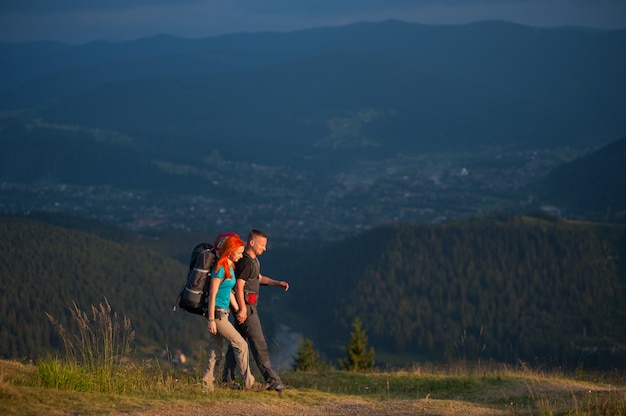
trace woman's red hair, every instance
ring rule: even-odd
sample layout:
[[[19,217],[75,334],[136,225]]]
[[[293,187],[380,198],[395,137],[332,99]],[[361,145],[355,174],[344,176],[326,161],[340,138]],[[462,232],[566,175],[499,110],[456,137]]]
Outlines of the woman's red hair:
[[[220,256],[217,262],[216,266],[216,270],[223,266],[225,279],[231,279],[231,269],[229,265],[228,260],[229,256],[233,253],[240,247],[244,247],[245,244],[238,235],[228,236],[221,245],[219,250]]]

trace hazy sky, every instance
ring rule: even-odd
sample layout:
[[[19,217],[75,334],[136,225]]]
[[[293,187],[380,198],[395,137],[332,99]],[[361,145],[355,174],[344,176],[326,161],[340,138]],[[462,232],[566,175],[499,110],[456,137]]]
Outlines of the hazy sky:
[[[406,21],[427,24],[461,24],[484,20],[502,20],[535,26],[550,27],[569,25],[606,29],[626,29],[626,0],[0,0],[0,41],[17,42],[36,40],[55,40],[73,43],[81,43],[93,40],[128,40],[165,33],[185,37],[197,38],[235,32],[284,31],[323,26],[334,26],[363,21],[379,21],[393,18]]]

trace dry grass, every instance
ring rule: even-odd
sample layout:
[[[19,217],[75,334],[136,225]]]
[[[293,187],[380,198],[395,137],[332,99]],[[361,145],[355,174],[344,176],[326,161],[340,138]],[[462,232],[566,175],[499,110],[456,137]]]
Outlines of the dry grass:
[[[499,364],[485,364],[446,366],[416,365],[409,369],[365,373],[328,370],[315,372],[286,372],[281,375],[283,381],[295,387],[280,394],[270,391],[258,393],[217,388],[214,392],[204,393],[199,383],[199,375],[161,368],[150,363],[134,364],[125,356],[134,335],[130,322],[117,316],[105,302],[88,315],[74,306],[73,315],[78,325],[77,333],[67,332],[50,316],[63,339],[66,350],[66,359],[51,358],[28,364],[11,361],[0,361],[0,415],[81,415],[185,416],[217,414],[224,416],[247,414],[261,415],[416,415],[587,415],[626,416],[626,382],[618,374],[594,374],[592,379],[579,372],[571,378],[563,374],[533,371],[522,363],[516,368]]]
[[[267,415],[421,415],[611,415],[626,415],[626,385],[603,382],[578,381],[558,374],[535,373],[526,369],[502,369],[479,373],[456,369],[441,370],[417,367],[410,370],[362,374],[334,371],[319,373],[285,372],[281,378],[295,388],[279,394],[271,391],[258,393],[218,389],[212,393],[204,393],[192,377],[177,379],[174,374],[173,384],[167,391],[157,388],[152,392],[149,385],[140,390],[122,393],[100,392],[80,392],[73,390],[43,387],[38,379],[39,367],[33,364],[23,364],[12,361],[0,361],[0,415],[119,415],[150,416],[160,415],[183,416],[217,414],[228,416],[244,414]]]

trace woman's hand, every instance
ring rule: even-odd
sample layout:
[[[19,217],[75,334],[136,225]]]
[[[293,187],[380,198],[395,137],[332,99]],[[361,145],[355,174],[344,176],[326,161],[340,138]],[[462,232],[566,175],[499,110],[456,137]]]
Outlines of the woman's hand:
[[[209,319],[208,322],[208,332],[215,335],[217,332],[217,327],[216,323],[214,319]]]

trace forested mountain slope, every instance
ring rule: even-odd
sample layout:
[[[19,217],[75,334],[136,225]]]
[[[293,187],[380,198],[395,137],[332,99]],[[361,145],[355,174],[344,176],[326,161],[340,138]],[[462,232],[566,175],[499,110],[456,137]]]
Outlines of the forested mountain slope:
[[[575,366],[584,356],[587,363],[615,363],[617,353],[624,364],[626,328],[624,307],[626,274],[624,263],[626,248],[625,227],[550,222],[527,218],[484,218],[465,222],[434,225],[392,225],[374,230],[314,253],[283,274],[294,276],[291,291],[292,308],[313,314],[317,321],[327,323],[311,329],[310,336],[330,349],[336,348],[355,317],[360,317],[373,345],[380,351],[446,360],[465,358],[509,361],[530,360]]]
[[[310,339],[332,361],[342,355],[353,318],[360,317],[380,363],[407,364],[407,360],[452,361],[459,359],[483,359],[512,362],[519,360],[563,366],[617,366],[626,364],[626,312],[622,306],[626,293],[626,228],[622,225],[559,222],[517,217],[488,218],[420,226],[397,224],[378,228],[348,240],[327,245],[295,243],[290,248],[273,248],[262,257],[262,273],[290,282],[290,290],[277,299],[271,288],[261,289],[261,309],[269,330],[276,323],[287,322],[291,329]],[[206,334],[200,317],[170,310],[185,274],[185,265],[138,245],[110,241],[95,235],[24,219],[4,218],[0,220],[1,256],[0,347],[4,357],[38,356],[60,346],[45,311],[67,325],[73,301],[83,310],[107,298],[114,311],[129,318],[137,333],[140,356],[154,354],[165,348],[181,348],[196,360],[201,356]],[[186,243],[191,248],[196,241]]]
[[[71,324],[69,309],[75,303],[82,310],[90,310],[90,305],[100,305],[106,298],[117,315],[129,318],[137,336],[136,344],[142,354],[158,352],[165,348],[182,348],[186,351],[196,351],[203,342],[204,328],[200,317],[180,311],[172,312],[178,291],[186,275],[186,266],[163,255],[135,245],[117,243],[87,233],[58,227],[24,219],[2,218],[0,222],[0,294],[0,313],[3,318],[0,324],[0,350],[4,358],[36,357],[51,351],[51,347],[62,348],[61,344],[45,314],[49,313],[67,328]]]
[[[602,148],[595,152],[559,166],[537,184],[543,199],[563,208],[564,213],[574,212],[580,214],[603,214],[609,217],[617,215],[621,221],[626,221],[626,136]]]

